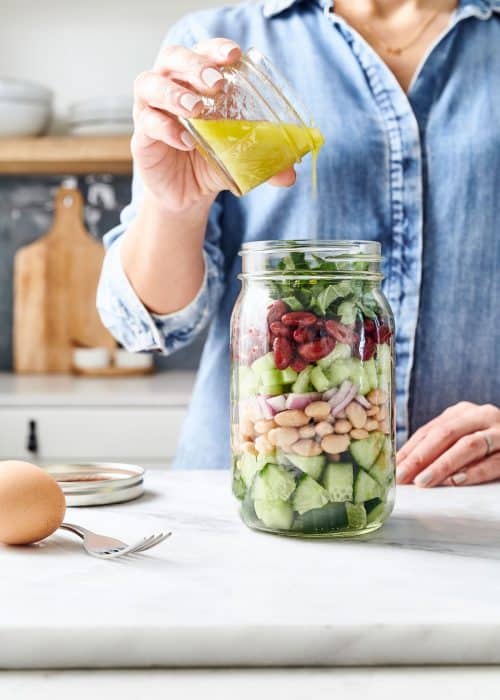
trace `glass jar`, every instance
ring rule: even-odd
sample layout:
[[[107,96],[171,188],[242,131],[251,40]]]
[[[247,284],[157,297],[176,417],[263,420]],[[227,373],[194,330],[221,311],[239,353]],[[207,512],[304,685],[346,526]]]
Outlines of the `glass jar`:
[[[221,68],[225,80],[224,89],[214,97],[203,97],[203,111],[195,118],[179,120],[194,138],[197,148],[235,195],[242,195],[301,160],[310,151],[315,158],[324,141],[322,135],[298,100],[285,80],[279,74],[267,58],[252,48],[235,65]]]
[[[280,534],[309,537],[343,537],[363,534],[378,529],[393,510],[395,480],[393,315],[381,290],[380,243],[359,241],[267,241],[243,245],[242,289],[234,309],[231,324],[231,435],[233,492],[239,502],[242,519],[252,528]]]

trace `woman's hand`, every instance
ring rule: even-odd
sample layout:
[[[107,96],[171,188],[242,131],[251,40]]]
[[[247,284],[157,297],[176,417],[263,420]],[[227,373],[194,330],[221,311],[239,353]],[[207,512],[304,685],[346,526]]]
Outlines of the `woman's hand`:
[[[461,402],[448,409],[415,432],[409,440],[397,454],[397,480],[401,485],[413,482],[418,486],[429,487],[440,485],[470,485],[488,482],[500,478],[500,409],[492,404],[480,405],[467,402]]]
[[[194,139],[176,117],[196,117],[202,110],[201,96],[213,96],[223,88],[223,76],[219,68],[236,63],[241,55],[240,47],[230,40],[221,38],[207,41],[190,50],[181,46],[168,46],[161,51],[152,70],[140,74],[135,82],[134,117],[135,128],[131,145],[135,165],[140,173],[146,188],[169,211],[185,211],[202,199],[213,197],[226,186],[215,172],[194,148]],[[291,168],[271,180],[272,184],[290,186],[295,180],[295,172]]]

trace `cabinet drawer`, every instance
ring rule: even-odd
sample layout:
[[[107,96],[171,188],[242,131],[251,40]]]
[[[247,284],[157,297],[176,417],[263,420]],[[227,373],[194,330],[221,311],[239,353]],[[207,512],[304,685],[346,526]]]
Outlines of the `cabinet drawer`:
[[[109,409],[37,408],[5,408],[0,410],[0,458],[34,458],[26,449],[30,421],[36,421],[37,457],[41,460],[62,458],[78,460],[123,459],[146,458],[157,461],[172,457],[175,453],[180,430],[186,411],[181,408],[124,408],[114,407]]]

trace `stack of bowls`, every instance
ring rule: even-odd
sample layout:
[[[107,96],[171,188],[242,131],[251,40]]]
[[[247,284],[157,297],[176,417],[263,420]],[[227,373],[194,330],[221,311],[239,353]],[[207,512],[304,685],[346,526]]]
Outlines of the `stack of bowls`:
[[[52,92],[46,87],[23,80],[0,78],[0,137],[25,136],[36,136],[45,132],[49,124],[52,113]]]
[[[98,135],[129,134],[133,131],[132,110],[132,102],[130,98],[120,97],[103,97],[99,98],[92,98],[72,104],[69,109],[69,130],[71,134],[86,135]]]

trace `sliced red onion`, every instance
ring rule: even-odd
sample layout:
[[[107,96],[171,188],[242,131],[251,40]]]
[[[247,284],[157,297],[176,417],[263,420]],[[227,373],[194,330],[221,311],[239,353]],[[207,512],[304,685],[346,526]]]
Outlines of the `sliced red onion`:
[[[322,394],[322,398],[324,401],[328,401],[337,393],[338,389],[338,387],[334,387],[326,391]]]
[[[262,395],[258,395],[257,399],[261,414],[264,419],[272,419],[276,412],[271,407],[268,403],[268,398]]]
[[[334,408],[340,403],[342,402],[347,394],[351,389],[353,385],[350,381],[344,380],[340,386],[338,390],[334,395],[329,401],[330,405]]]
[[[368,400],[362,395],[358,394],[355,398],[355,401],[360,404],[360,405],[366,409],[370,409],[372,406]]]
[[[286,395],[278,395],[267,399],[267,403],[271,408],[274,413],[284,411],[286,408]]]
[[[310,392],[308,393],[299,394],[295,393],[290,393],[286,400],[286,409],[295,409],[302,410],[312,402],[317,400],[321,398],[321,393],[317,392]]]
[[[331,416],[334,417],[344,410],[345,407],[353,400],[356,395],[357,391],[357,386],[352,386],[348,393],[342,402],[332,409]]]

